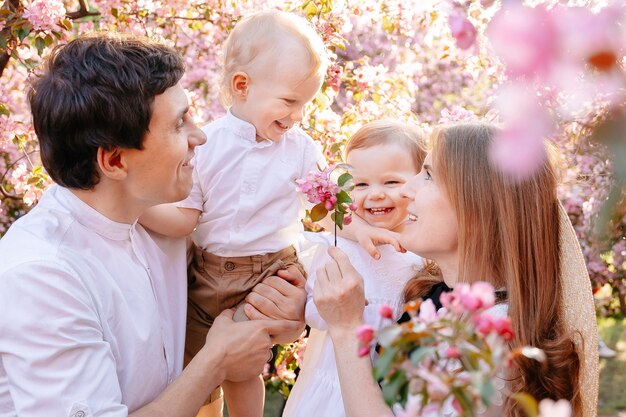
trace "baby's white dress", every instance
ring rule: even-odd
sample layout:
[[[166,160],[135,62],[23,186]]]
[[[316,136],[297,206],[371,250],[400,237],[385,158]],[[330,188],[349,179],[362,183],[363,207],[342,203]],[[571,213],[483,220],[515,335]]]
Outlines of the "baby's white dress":
[[[308,295],[305,313],[307,324],[312,327],[299,376],[286,404],[283,417],[341,417],[346,415],[344,409],[332,342],[326,331],[326,324],[320,316],[313,301],[313,289],[316,276],[315,272],[329,260],[326,250],[333,242],[333,234],[316,234],[306,233],[306,240],[318,244],[308,269],[309,275],[306,286]],[[412,253],[399,253],[390,245],[378,246],[381,256],[379,260],[375,260],[356,242],[337,237],[338,247],[345,252],[358,272],[363,276],[365,296],[368,302],[364,312],[364,322],[377,330],[399,319],[403,311],[402,293],[406,283],[412,278],[423,265],[422,258]],[[386,303],[394,312],[392,320],[382,318],[379,313],[379,308]]]

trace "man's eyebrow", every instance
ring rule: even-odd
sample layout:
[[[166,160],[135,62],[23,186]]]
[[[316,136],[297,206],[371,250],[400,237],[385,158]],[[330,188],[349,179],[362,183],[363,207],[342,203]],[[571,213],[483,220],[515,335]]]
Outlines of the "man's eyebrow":
[[[179,112],[176,117],[176,121],[177,120],[182,117],[189,112],[190,108],[190,106],[187,106]]]

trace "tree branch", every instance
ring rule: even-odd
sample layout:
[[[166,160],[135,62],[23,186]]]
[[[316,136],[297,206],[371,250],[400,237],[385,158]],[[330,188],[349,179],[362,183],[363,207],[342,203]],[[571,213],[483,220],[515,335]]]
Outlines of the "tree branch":
[[[85,0],[79,0],[80,7],[78,11],[66,13],[66,17],[70,19],[74,20],[89,16],[99,16],[100,14],[99,12],[95,11],[96,12],[89,11],[87,6],[85,2]]]
[[[0,185],[0,194],[1,194],[6,198],[14,200],[22,200],[22,197],[17,196],[9,193],[6,191],[2,185]]]

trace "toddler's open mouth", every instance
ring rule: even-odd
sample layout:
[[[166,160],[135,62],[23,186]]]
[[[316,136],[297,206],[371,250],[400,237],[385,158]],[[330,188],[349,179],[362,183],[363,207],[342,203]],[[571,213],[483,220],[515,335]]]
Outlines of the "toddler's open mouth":
[[[380,216],[385,215],[389,213],[395,209],[392,207],[386,207],[384,208],[368,208],[366,209],[371,215],[376,216]]]

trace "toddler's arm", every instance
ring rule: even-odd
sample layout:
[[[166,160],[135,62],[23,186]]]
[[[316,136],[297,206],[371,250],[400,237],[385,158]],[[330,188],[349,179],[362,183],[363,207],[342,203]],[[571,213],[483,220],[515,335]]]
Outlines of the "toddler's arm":
[[[398,241],[398,233],[382,228],[372,226],[357,215],[353,214],[351,225],[344,225],[344,230],[337,228],[337,234],[346,239],[357,241],[370,255],[373,259],[379,259],[380,254],[375,245],[390,244],[399,252],[406,252],[406,250],[402,247]],[[335,227],[334,222],[328,216],[318,222],[326,231],[333,232]]]
[[[139,219],[139,223],[151,230],[166,236],[175,237],[183,237],[189,235],[195,228],[198,222],[201,212],[196,209],[178,207],[173,203],[154,206],[146,210]]]

